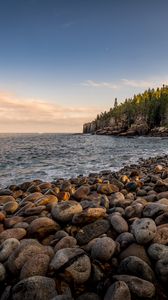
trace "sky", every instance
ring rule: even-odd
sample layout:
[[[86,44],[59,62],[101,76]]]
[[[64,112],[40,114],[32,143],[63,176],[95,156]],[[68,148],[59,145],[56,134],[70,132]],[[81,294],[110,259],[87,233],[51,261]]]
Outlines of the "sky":
[[[168,6],[168,0],[36,0],[0,0],[0,132],[82,132],[83,123],[93,120],[99,112],[107,110],[114,105],[115,96],[120,104],[125,99],[150,88],[161,86],[168,83],[168,20],[167,16]]]

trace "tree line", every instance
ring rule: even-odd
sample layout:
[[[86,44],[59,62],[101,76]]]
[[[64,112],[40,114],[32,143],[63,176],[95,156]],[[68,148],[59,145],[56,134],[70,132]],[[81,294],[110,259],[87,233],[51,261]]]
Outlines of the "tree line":
[[[142,93],[133,96],[133,98],[126,99],[122,104],[116,105],[116,98],[115,101],[115,106],[107,112],[106,111],[101,113],[96,117],[95,121],[102,121],[108,124],[109,120],[113,117],[117,123],[119,121],[124,117],[127,122],[129,128],[133,124],[138,116],[142,116],[146,121],[148,125],[151,129],[155,127],[162,126],[168,126],[168,86],[163,85],[163,87],[155,89],[149,89]]]

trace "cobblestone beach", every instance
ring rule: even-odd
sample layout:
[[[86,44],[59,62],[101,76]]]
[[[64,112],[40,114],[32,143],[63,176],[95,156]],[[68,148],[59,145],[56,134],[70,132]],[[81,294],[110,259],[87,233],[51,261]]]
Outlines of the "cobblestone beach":
[[[168,155],[161,157],[150,158],[146,160],[141,159],[140,164],[127,166],[117,172],[105,171],[98,173],[91,173],[87,177],[81,176],[67,180],[61,179],[51,182],[44,182],[40,180],[35,180],[17,185],[12,185],[0,190],[0,300],[7,300],[96,300],[109,300],[168,299]]]

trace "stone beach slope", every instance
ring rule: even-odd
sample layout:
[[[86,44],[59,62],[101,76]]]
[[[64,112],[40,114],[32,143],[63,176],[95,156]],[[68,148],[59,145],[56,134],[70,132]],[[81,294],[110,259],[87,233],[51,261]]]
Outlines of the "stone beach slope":
[[[152,158],[141,160],[140,164],[126,167],[116,173],[105,171],[98,174],[91,174],[87,177],[80,176],[69,180],[60,179],[51,183],[38,180],[17,185],[12,185],[5,189],[0,189],[0,300],[73,300],[109,300],[168,299],[168,156]]]

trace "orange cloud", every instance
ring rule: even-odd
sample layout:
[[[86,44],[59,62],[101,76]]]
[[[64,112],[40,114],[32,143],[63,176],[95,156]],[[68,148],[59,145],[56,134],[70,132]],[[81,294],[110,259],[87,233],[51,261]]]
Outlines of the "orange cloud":
[[[45,101],[38,100],[32,99],[17,99],[14,95],[3,92],[0,92],[0,132],[35,132],[39,131],[48,132],[78,132],[82,131],[82,127],[83,123],[95,118],[96,114],[102,110],[100,108],[90,107],[67,107]]]

